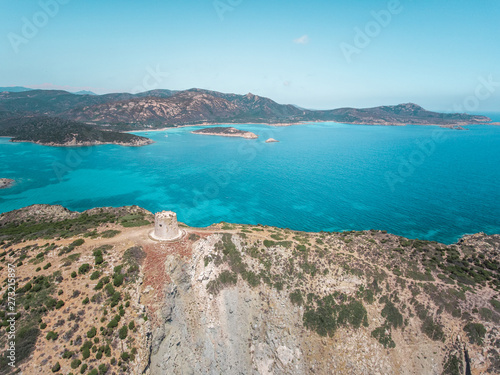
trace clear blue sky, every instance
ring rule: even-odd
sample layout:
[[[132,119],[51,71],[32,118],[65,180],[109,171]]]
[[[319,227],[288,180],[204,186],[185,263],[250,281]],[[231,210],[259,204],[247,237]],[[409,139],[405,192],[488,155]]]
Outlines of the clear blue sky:
[[[281,103],[290,103],[309,108],[361,107],[414,101],[432,110],[452,110],[456,105],[479,111],[500,111],[500,5],[498,0],[433,0],[402,0],[387,25],[376,26],[372,12],[388,11],[390,1],[366,0],[311,0],[307,1],[275,0],[162,0],[64,0],[57,11],[42,10],[41,2],[49,4],[58,0],[0,0],[0,86],[57,87],[72,91],[84,88],[100,93],[138,90],[151,69],[165,72],[157,80],[147,79],[148,88],[186,89],[196,87],[243,94],[250,92],[271,98]],[[367,46],[355,42],[355,27],[364,31],[368,25],[372,35]],[[478,101],[476,90],[489,76],[497,84],[480,90]],[[340,46],[348,45],[359,49],[347,59]],[[35,30],[22,30],[25,20],[38,23]]]

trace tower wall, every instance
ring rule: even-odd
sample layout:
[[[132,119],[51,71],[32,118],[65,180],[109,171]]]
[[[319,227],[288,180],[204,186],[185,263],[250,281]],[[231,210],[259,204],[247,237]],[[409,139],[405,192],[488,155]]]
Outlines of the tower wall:
[[[176,213],[169,211],[164,211],[155,214],[155,224],[154,237],[160,240],[172,240],[177,238],[182,234],[178,226]]]

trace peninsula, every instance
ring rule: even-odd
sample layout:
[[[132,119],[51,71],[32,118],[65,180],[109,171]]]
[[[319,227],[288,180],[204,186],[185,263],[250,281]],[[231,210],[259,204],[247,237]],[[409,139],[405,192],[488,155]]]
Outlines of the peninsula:
[[[131,134],[107,130],[102,130],[94,126],[88,125],[78,122],[58,118],[42,116],[8,119],[0,122],[0,136],[5,136],[12,137],[11,142],[28,142],[51,146],[87,146],[109,144],[115,144],[125,146],[142,146],[154,143],[151,139]]]
[[[479,233],[465,236],[452,245],[401,237],[379,230],[309,233],[267,226],[221,223],[205,228],[194,228],[169,220],[169,229],[183,233],[179,238],[169,241],[153,240],[149,234],[165,221],[165,216],[153,214],[139,207],[95,208],[82,213],[70,211],[60,206],[36,205],[0,215],[0,265],[6,272],[15,266],[16,286],[16,365],[23,374],[82,373],[99,374],[249,374],[248,369],[262,369],[250,373],[298,374],[338,374],[464,374],[467,366],[472,366],[472,374],[500,374],[500,355],[498,325],[500,318],[500,274],[499,259],[500,235]],[[10,316],[4,313],[0,317],[0,345],[5,346],[9,338]],[[8,311],[8,282],[1,286],[0,311]],[[0,373],[9,373],[7,354],[0,354]]]
[[[210,135],[229,137],[239,137],[247,139],[255,139],[259,137],[252,132],[244,131],[237,129],[233,127],[212,127],[210,128],[206,128],[193,131],[191,133],[195,134]]]

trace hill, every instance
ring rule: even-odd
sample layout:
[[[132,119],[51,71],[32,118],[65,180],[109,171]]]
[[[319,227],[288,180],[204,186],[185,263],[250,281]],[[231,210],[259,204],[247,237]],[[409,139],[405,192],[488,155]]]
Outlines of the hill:
[[[113,131],[100,130],[93,126],[86,125],[78,122],[51,117],[39,116],[34,117],[26,117],[0,120],[0,136],[7,136],[12,137],[11,142],[31,142],[44,145],[57,146],[82,146],[106,144],[116,144],[126,146],[141,146],[153,143],[150,139],[130,134]]]
[[[76,95],[64,91],[48,90],[41,90],[13,93],[6,92],[0,93],[0,117],[43,115],[55,116],[90,124],[111,126],[117,129],[126,130],[169,127],[190,124],[236,123],[287,124],[314,121],[329,121],[353,124],[394,125],[414,124],[419,125],[463,125],[485,123],[491,121],[488,117],[463,114],[446,114],[427,111],[421,107],[411,103],[394,106],[384,106],[364,109],[344,108],[322,111],[316,111],[299,108],[293,105],[285,105],[279,104],[270,99],[251,94],[244,95],[228,94],[198,89],[191,89],[186,91],[155,90],[137,94],[120,93],[101,95]]]
[[[500,235],[470,234],[453,245],[404,238],[376,230],[367,231],[306,233],[272,227],[221,223],[207,228],[182,227],[187,233],[180,242],[158,243],[149,238],[153,216],[139,207],[100,208],[78,213],[56,206],[37,205],[0,215],[0,261],[4,270],[13,264],[17,286],[16,325],[19,366],[24,374],[84,372],[96,371],[133,374],[236,373],[269,374],[356,374],[369,373],[392,374],[463,374],[469,366],[472,374],[498,374],[500,370],[499,352],[500,286],[499,263]],[[5,344],[9,325],[8,316],[3,314],[0,343]],[[0,373],[8,372],[5,356],[0,362]],[[5,293],[1,302],[3,312],[7,308],[8,298]],[[2,285],[2,294],[7,291],[10,282],[6,279]]]

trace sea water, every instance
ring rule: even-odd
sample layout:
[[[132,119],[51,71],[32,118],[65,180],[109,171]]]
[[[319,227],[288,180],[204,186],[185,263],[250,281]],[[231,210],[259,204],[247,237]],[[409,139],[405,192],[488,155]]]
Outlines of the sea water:
[[[468,126],[466,130],[453,130],[430,126],[370,126],[327,123],[316,123],[285,127],[248,124],[235,127],[260,135],[256,140],[191,134],[197,127],[176,128],[158,132],[136,133],[153,139],[156,143],[143,147],[126,147],[115,145],[105,145],[90,147],[50,147],[27,143],[12,143],[6,138],[0,138],[0,178],[13,178],[17,183],[11,188],[0,190],[0,213],[39,203],[58,204],[77,211],[104,206],[138,205],[151,211],[170,210],[177,212],[179,220],[191,226],[205,226],[222,221],[235,223],[262,224],[307,231],[333,231],[379,229],[403,236],[452,243],[463,235],[477,232],[500,233],[500,126]],[[280,143],[264,143],[270,137],[277,139]]]

